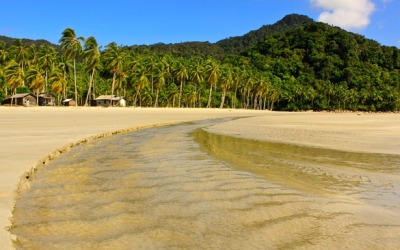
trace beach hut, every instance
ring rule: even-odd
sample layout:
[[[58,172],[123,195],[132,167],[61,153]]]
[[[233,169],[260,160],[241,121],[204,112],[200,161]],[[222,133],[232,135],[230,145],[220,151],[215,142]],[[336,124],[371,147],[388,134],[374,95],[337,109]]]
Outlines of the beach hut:
[[[11,105],[11,101],[12,103],[12,105],[23,106],[37,106],[37,100],[35,95],[28,93],[22,93],[20,94],[16,94],[3,100],[2,105]]]
[[[55,104],[55,97],[53,95],[46,93],[42,93],[38,95],[39,102],[39,106],[54,106]]]
[[[65,99],[63,102],[63,106],[76,106],[76,102],[72,99]]]
[[[118,106],[125,107],[126,105],[126,103],[123,97],[112,95],[102,95],[98,97],[92,102],[92,106],[100,106],[105,107],[114,106]]]

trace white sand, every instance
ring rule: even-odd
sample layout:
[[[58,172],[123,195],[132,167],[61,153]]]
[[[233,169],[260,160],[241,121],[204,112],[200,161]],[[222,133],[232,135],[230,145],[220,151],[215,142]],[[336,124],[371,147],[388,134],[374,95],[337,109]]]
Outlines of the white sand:
[[[297,113],[283,113],[262,111],[236,110],[202,109],[104,108],[62,107],[32,107],[28,108],[16,107],[0,107],[0,135],[2,139],[0,150],[0,249],[12,249],[9,233],[4,229],[9,223],[15,193],[20,177],[54,151],[81,140],[109,132],[155,125],[198,120],[221,117],[249,117],[213,126],[209,131],[254,139],[278,141],[345,150],[400,154],[400,114],[367,114]]]
[[[253,139],[297,144],[341,150],[347,151],[377,153],[394,154],[400,154],[400,114],[394,114],[384,113],[380,114],[362,113],[315,113],[311,112],[299,113],[271,112],[261,117],[252,117],[228,122],[213,126],[210,131],[217,133],[246,138]]]

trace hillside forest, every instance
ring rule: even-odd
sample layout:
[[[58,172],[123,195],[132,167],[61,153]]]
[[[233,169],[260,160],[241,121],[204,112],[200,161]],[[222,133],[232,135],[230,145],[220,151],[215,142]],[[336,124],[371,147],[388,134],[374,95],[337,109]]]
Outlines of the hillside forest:
[[[264,26],[243,36],[228,38],[216,43],[202,42],[190,42],[175,44],[166,44],[119,46],[114,41],[103,48],[98,45],[95,37],[79,37],[72,28],[66,28],[60,35],[59,44],[55,45],[42,40],[36,41],[0,37],[0,102],[6,97],[16,93],[51,93],[56,97],[58,105],[66,98],[76,99],[79,105],[88,105],[92,99],[100,95],[116,95],[125,97],[128,105],[147,107],[234,108],[289,111],[310,110],[398,111],[400,106],[400,57],[398,48],[385,46],[357,34],[347,32],[339,28],[314,21],[305,16],[293,14],[287,16],[275,24]]]

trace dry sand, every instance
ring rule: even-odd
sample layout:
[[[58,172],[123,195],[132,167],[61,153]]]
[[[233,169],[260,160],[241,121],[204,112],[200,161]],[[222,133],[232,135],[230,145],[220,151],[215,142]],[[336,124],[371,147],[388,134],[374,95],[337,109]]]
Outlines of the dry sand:
[[[84,139],[89,139],[99,135],[106,135],[113,132],[158,125],[222,117],[247,117],[216,125],[210,128],[211,132],[219,133],[248,138],[292,143],[352,151],[376,152],[381,153],[400,154],[400,114],[360,114],[348,113],[344,114],[326,113],[288,113],[240,110],[196,109],[93,108],[73,107],[68,108],[40,107],[20,108],[14,107],[0,107],[0,135],[2,139],[0,146],[0,221],[2,229],[0,233],[0,249],[11,249],[10,235],[3,228],[8,225],[16,189],[20,179],[28,171],[56,150],[73,144]]]

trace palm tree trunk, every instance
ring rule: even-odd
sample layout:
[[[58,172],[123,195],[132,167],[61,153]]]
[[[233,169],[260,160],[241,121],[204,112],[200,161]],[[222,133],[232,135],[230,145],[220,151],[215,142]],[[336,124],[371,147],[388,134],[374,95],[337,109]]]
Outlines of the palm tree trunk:
[[[114,88],[116,77],[116,72],[114,72],[113,75],[112,83],[111,92],[111,96],[113,97],[114,92]],[[111,106],[112,100],[110,100],[110,102],[109,106]]]
[[[159,90],[157,87],[156,93],[156,97],[154,107],[158,107],[158,102]]]
[[[93,67],[92,72],[92,74],[90,76],[89,86],[87,96],[85,102],[85,106],[88,106],[88,100],[91,93],[91,87],[94,75],[95,70]]]
[[[178,107],[181,107],[181,100],[183,85],[183,81],[181,78],[180,85],[180,90],[178,103]]]
[[[73,63],[74,61],[74,66],[73,64],[74,70],[74,82],[75,98],[75,106],[78,106],[77,90],[76,74],[76,61],[74,57]]]
[[[44,92],[46,92],[48,87],[48,71],[46,68],[45,75],[45,85]]]
[[[226,91],[227,92],[225,88],[223,91],[223,93],[221,98],[221,102],[220,106],[221,110],[224,106],[225,99],[226,95]]]
[[[211,106],[212,91],[212,84],[210,84],[210,89],[209,94],[208,103],[206,108],[210,108]]]

